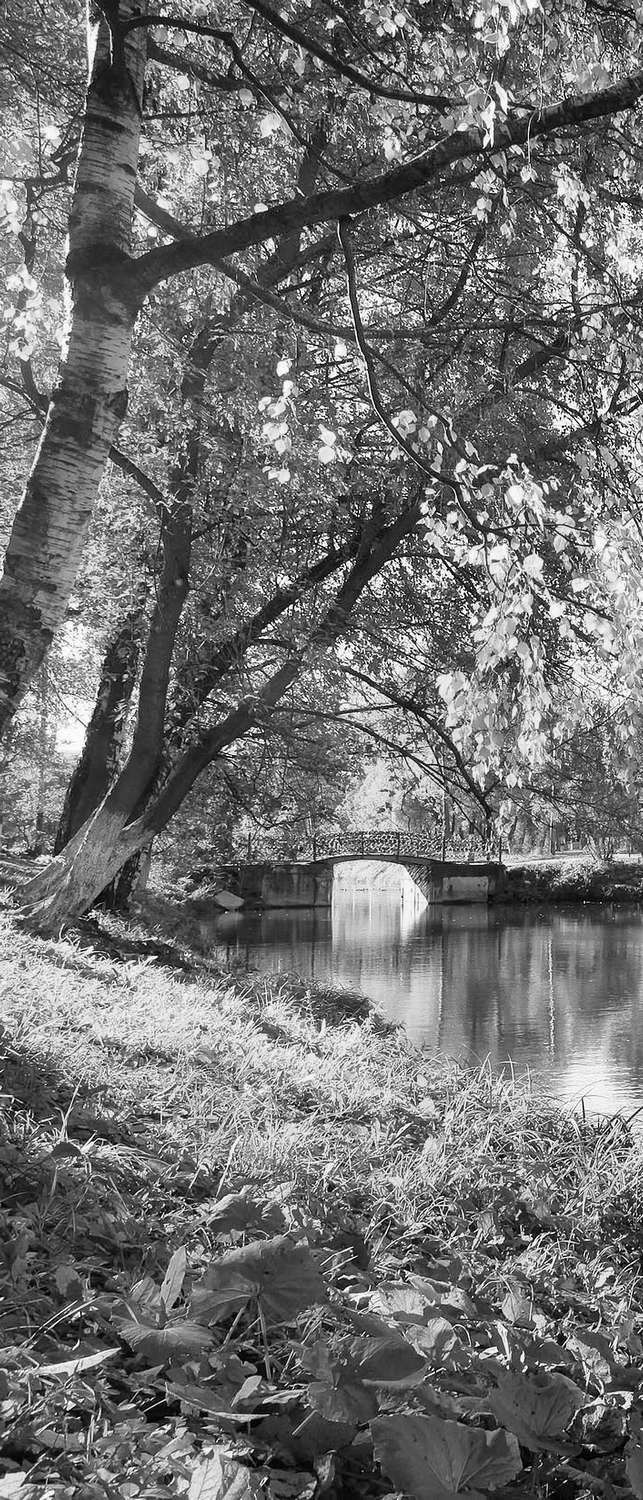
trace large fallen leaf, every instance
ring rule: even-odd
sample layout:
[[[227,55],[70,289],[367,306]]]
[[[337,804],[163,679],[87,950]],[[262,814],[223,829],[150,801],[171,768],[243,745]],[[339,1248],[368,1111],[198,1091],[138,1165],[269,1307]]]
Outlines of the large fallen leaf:
[[[360,1338],[353,1341],[350,1348],[351,1357],[355,1362],[359,1377],[364,1381],[383,1386],[413,1385],[423,1378],[427,1368],[426,1358],[409,1344],[405,1339],[392,1335],[386,1338]]]
[[[450,1283],[444,1283],[414,1274],[409,1276],[409,1281],[416,1290],[426,1298],[427,1308],[438,1308],[447,1315],[466,1316],[469,1320],[483,1315],[490,1310],[480,1302],[475,1302],[465,1289],[461,1286]]]
[[[500,1305],[504,1317],[511,1324],[516,1324],[522,1327],[530,1329],[536,1327],[536,1319],[534,1315],[534,1306],[532,1297],[525,1289],[521,1283],[513,1282]]]
[[[509,1373],[500,1376],[497,1389],[491,1394],[489,1405],[496,1418],[518,1437],[520,1442],[534,1451],[544,1450],[563,1453],[569,1452],[569,1443],[560,1442],[576,1412],[587,1404],[587,1396],[568,1377],[557,1373],[526,1376]]]
[[[402,1324],[408,1323],[422,1324],[428,1308],[432,1305],[422,1293],[407,1283],[389,1283],[378,1288],[372,1295],[370,1305],[373,1311]]]
[[[355,1422],[343,1421],[333,1421],[326,1418],[319,1412],[312,1410],[294,1430],[290,1429],[288,1436],[292,1438],[297,1453],[300,1458],[313,1460],[324,1454],[337,1451],[349,1446],[357,1432]],[[257,1429],[256,1437],[262,1429]]]
[[[177,1357],[191,1358],[202,1352],[210,1346],[212,1339],[207,1329],[201,1323],[185,1320],[161,1327],[137,1321],[119,1321],[119,1332],[135,1351],[156,1363],[164,1364]]]
[[[580,1330],[568,1337],[566,1347],[580,1362],[586,1379],[592,1378],[602,1386],[610,1381],[614,1366],[614,1360],[611,1341],[603,1334]]]
[[[273,1323],[290,1322],[302,1311],[313,1304],[326,1301],[327,1295],[323,1279],[307,1246],[296,1244],[286,1236],[278,1236],[269,1240],[256,1243],[225,1253],[209,1267],[192,1292],[191,1311],[198,1321],[212,1324],[235,1313],[253,1297],[257,1299],[265,1316]]]
[[[263,1493],[263,1487],[259,1477],[224,1451],[214,1453],[202,1459],[192,1474],[187,1500],[259,1500]]]
[[[272,1500],[311,1500],[318,1485],[317,1477],[308,1470],[280,1469],[271,1466],[269,1473],[269,1492]]]
[[[522,1467],[518,1443],[515,1437],[501,1430],[488,1432],[434,1416],[400,1414],[378,1418],[370,1423],[375,1455],[384,1472],[399,1490],[423,1500],[444,1500],[464,1491],[469,1500],[485,1491],[507,1483],[521,1471]]]
[[[7,1474],[0,1479],[0,1494],[1,1500],[13,1500],[13,1497],[20,1497],[21,1500],[25,1497],[34,1495],[35,1491],[34,1487],[30,1485],[26,1485],[26,1474],[19,1472]]]
[[[279,1231],[285,1227],[285,1216],[278,1204],[255,1199],[251,1196],[250,1189],[244,1188],[239,1193],[226,1195],[215,1204],[208,1216],[209,1228],[221,1234],[228,1234],[232,1231],[246,1232],[250,1230]]]
[[[264,1414],[261,1410],[254,1412],[242,1411],[231,1405],[218,1387],[200,1386],[193,1382],[166,1382],[166,1392],[170,1397],[227,1422],[238,1425],[247,1423],[250,1419],[255,1420],[262,1418]]]
[[[365,1423],[378,1411],[378,1403],[374,1392],[360,1381],[347,1375],[345,1379],[338,1379],[335,1383],[313,1382],[306,1388],[306,1394],[311,1408],[332,1423]]]
[[[435,1366],[442,1366],[450,1355],[463,1348],[449,1320],[438,1316],[429,1319],[423,1327],[410,1327],[407,1336],[413,1347]]]

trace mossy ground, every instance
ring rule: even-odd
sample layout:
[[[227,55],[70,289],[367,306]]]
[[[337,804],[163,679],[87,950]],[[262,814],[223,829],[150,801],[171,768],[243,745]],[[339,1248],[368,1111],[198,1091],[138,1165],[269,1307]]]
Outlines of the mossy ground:
[[[495,1427],[492,1396],[504,1378],[572,1379],[586,1404],[573,1410],[574,1432],[521,1441],[522,1470],[500,1494],[642,1493],[637,1486],[643,1311],[642,1283],[643,1163],[641,1144],[619,1121],[595,1129],[503,1080],[428,1058],[352,996],[317,990],[297,980],[232,976],[172,943],[150,949],[144,934],[102,921],[54,943],[27,936],[5,914],[0,935],[1,1059],[0,1133],[2,1297],[0,1312],[0,1495],[59,1500],[63,1497],[222,1495],[337,1497],[375,1496],[396,1487],[379,1467],[369,1425],[375,1414],[430,1414],[463,1430]],[[272,1325],[261,1290],[206,1324],[199,1322],[199,1279],[248,1246],[306,1247],[325,1294]],[[363,1376],[377,1329],[392,1373],[401,1348],[417,1362],[408,1377]]]

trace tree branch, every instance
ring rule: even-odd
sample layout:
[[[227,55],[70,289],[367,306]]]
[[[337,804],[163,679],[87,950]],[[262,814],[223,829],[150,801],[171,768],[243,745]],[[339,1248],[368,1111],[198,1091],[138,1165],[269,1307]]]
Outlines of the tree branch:
[[[325,190],[304,198],[293,198],[205,235],[191,243],[153,248],[131,264],[131,274],[136,282],[141,300],[162,280],[277,237],[324,222],[340,220],[395,201],[426,186],[454,162],[473,157],[487,159],[515,145],[523,145],[566,128],[580,125],[633,108],[643,96],[643,68],[605,89],[589,94],[577,94],[545,107],[512,111],[503,122],[497,122],[492,145],[482,127],[473,125],[436,142],[413,160],[357,184],[354,188]]]
[[[311,632],[306,642],[289,656],[256,694],[241,701],[224,719],[201,735],[197,742],[184,752],[155,800],[138,821],[130,825],[128,832],[134,842],[143,834],[143,841],[163,828],[180,805],[202,771],[226,748],[262,722],[300,675],[306,660],[316,650],[328,650],[344,631],[351,612],[370,581],[381,572],[403,538],[414,530],[421,516],[421,500],[418,496],[393,523],[382,528],[365,555],[359,555],[322,619]]]
[[[366,673],[357,669],[345,667],[345,674],[368,686],[389,700],[391,704],[411,714],[421,722],[427,725],[449,752],[452,756],[459,772],[468,788],[488,818],[492,817],[492,811],[488,804],[487,797],[471,775],[457,747],[440,723],[413,699],[397,692],[391,688],[384,687]]]
[[[381,398],[374,366],[373,356],[368,344],[360,313],[356,280],[355,260],[346,220],[339,220],[338,233],[346,264],[348,293],[356,339],[365,368],[369,395],[374,411],[398,447],[402,449],[421,473],[435,484],[447,487],[453,494],[458,505],[474,529],[482,534],[487,534],[489,528],[483,526],[465,500],[462,487],[454,477],[445,475],[422,459],[416,449],[394,424]]]
[[[448,96],[441,94],[426,94],[409,90],[391,88],[366,75],[349,63],[341,59],[310,37],[297,26],[259,0],[246,0],[246,4],[263,17],[273,29],[330,67],[332,71],[348,79],[371,95],[428,107],[443,111],[453,107],[454,101]],[[238,47],[230,33],[199,21],[190,21],[160,14],[133,17],[127,24],[127,31],[141,26],[150,27],[161,26],[167,29],[174,28],[217,40],[231,49],[238,65]]]

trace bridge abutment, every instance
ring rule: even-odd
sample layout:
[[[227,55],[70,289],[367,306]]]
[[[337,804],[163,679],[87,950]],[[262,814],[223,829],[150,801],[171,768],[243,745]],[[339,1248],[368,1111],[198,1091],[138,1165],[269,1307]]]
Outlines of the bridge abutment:
[[[330,907],[332,900],[333,874],[333,860],[318,860],[309,863],[260,861],[221,869],[220,875],[249,906],[272,908],[299,908]]]
[[[262,908],[307,908],[330,907],[332,900],[334,869],[337,864],[346,862],[355,856],[338,856],[306,862],[300,861],[258,861],[220,868],[219,875],[221,881],[238,895],[247,906]],[[500,893],[503,887],[503,866],[489,862],[470,863],[432,859],[390,858],[387,862],[405,869],[429,904],[475,904],[488,902]]]

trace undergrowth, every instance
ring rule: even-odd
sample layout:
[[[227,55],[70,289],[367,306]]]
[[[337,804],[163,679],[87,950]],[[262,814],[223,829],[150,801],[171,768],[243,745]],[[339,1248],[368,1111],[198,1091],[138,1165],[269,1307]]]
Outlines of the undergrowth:
[[[434,1500],[495,1490],[501,1496],[643,1495],[642,1292],[643,1161],[640,1144],[618,1120],[594,1128],[509,1082],[430,1059],[353,997],[312,988],[295,979],[234,977],[168,946],[165,965],[139,941],[92,927],[59,943],[44,943],[16,931],[5,919],[1,948],[0,1251],[0,1496],[60,1500],[64,1497],[232,1497],[236,1500],[354,1500],[401,1492]]]

